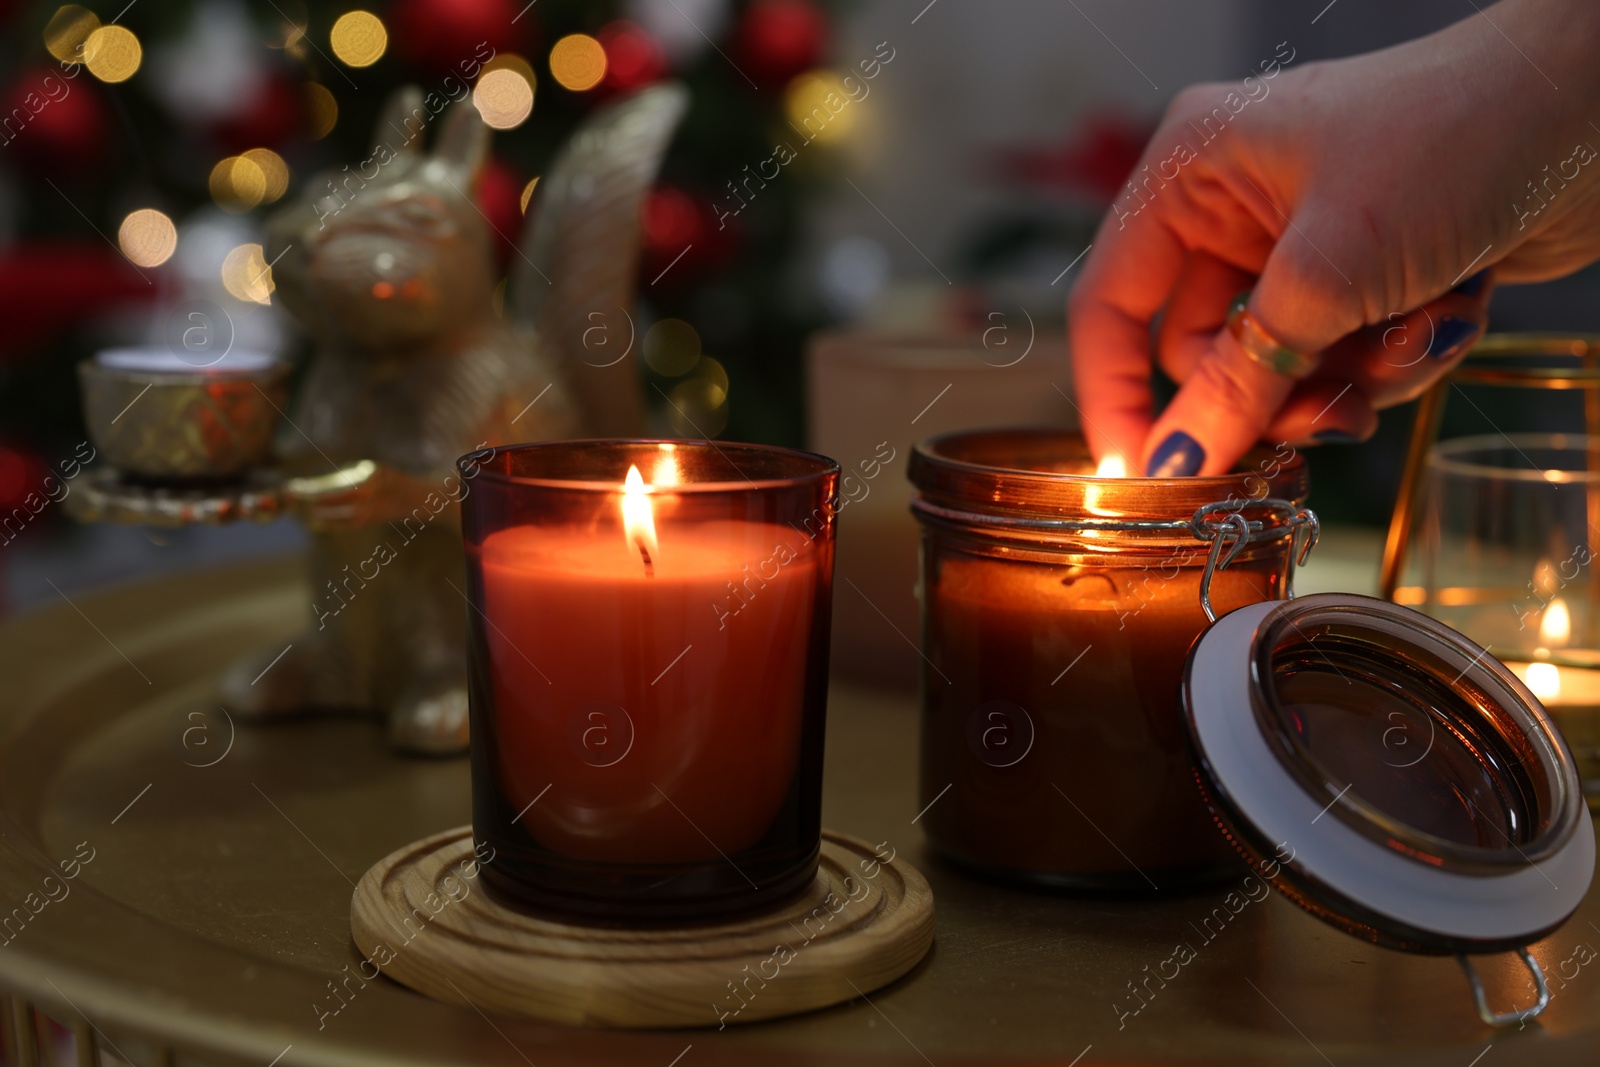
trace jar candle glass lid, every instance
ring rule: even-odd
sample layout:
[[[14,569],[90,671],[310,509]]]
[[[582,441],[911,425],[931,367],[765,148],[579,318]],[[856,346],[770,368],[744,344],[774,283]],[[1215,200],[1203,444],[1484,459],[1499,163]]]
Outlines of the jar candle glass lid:
[[[1579,905],[1592,877],[1595,851],[1572,758],[1537,700],[1508,669],[1460,634],[1427,617],[1385,601],[1345,594],[1320,594],[1293,601],[1252,605],[1224,617],[1200,640],[1184,681],[1191,740],[1215,814],[1244,852],[1282,861],[1282,888],[1295,901],[1336,926],[1391,947],[1442,953],[1491,952],[1524,947],[1561,924]]]

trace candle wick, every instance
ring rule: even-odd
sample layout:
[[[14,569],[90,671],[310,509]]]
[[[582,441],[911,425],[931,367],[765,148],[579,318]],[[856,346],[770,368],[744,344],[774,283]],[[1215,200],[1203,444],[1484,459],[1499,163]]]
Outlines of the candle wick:
[[[653,579],[654,575],[654,571],[653,562],[647,549],[643,542],[639,541],[637,545],[644,564],[646,576]]]

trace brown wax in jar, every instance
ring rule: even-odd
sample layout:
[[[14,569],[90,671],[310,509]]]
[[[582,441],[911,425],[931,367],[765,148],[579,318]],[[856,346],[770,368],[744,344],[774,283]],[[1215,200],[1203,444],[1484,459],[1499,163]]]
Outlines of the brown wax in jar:
[[[925,667],[921,802],[940,796],[921,819],[934,845],[948,857],[1002,876],[1095,888],[1149,892],[1231,870],[1236,855],[1203,806],[1185,746],[1180,684],[1188,650],[1208,624],[1198,598],[1206,545],[1126,559],[1137,565],[1113,568],[986,557],[925,541],[926,649],[934,668]],[[1281,551],[1253,560],[1243,556],[1212,581],[1213,604],[1219,615],[1242,605],[1281,596],[1285,565]]]

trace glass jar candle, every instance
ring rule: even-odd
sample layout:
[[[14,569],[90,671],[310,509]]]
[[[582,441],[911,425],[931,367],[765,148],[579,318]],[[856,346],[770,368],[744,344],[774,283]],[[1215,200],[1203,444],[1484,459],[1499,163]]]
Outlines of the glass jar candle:
[[[572,441],[497,448],[463,457],[463,529],[470,587],[470,690],[475,838],[495,850],[483,876],[495,895],[556,916],[612,923],[690,921],[762,909],[802,891],[814,877],[820,844],[820,795],[838,466],[824,457],[784,449],[704,442]]]
[[[1255,528],[1213,576],[1208,593],[1216,614],[1287,595],[1296,528],[1289,521],[1309,489],[1306,465],[1290,448],[1250,455],[1234,475],[1175,479],[1098,478],[1081,436],[1060,430],[970,431],[933,438],[916,448],[909,473],[919,493],[912,507],[922,525],[922,721],[919,819],[937,852],[963,866],[996,878],[1099,891],[1150,893],[1221,878],[1239,862],[1203,805],[1185,743],[1180,692],[1185,658],[1208,623],[1200,592],[1210,546],[1198,537],[1192,519],[1209,504],[1220,515],[1238,512]]]

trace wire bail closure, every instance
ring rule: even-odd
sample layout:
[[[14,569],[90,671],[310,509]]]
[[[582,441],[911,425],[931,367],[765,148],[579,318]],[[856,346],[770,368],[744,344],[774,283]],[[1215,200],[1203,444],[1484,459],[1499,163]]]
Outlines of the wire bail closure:
[[[1267,498],[1252,502],[1253,510],[1266,510],[1265,518],[1246,519],[1238,501],[1223,501],[1203,506],[1195,512],[1188,526],[1195,538],[1211,545],[1200,583],[1200,602],[1209,622],[1215,623],[1218,619],[1210,598],[1211,583],[1215,573],[1228,567],[1247,545],[1276,540],[1286,536],[1292,538],[1284,599],[1294,599],[1294,570],[1305,563],[1320,537],[1320,523],[1315,513],[1292,502],[1274,498]]]
[[[1491,1027],[1504,1028],[1538,1015],[1546,1008],[1551,998],[1550,990],[1540,967],[1526,947],[1516,949],[1516,954],[1528,969],[1533,980],[1537,994],[1536,1002],[1528,1008],[1504,1013],[1496,1013],[1490,1008],[1481,980],[1467,956],[1458,954],[1456,960],[1468,979],[1477,1011],[1481,1020]]]

